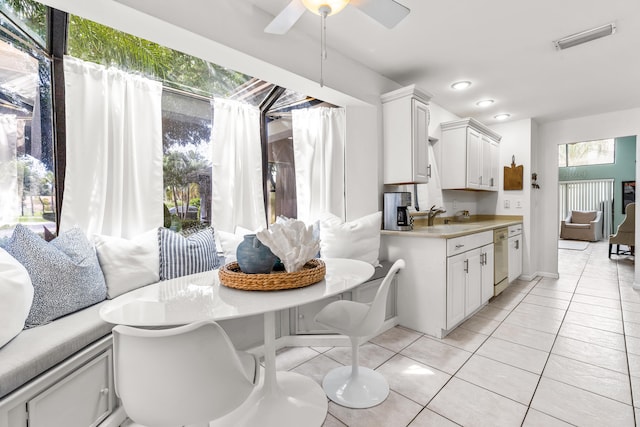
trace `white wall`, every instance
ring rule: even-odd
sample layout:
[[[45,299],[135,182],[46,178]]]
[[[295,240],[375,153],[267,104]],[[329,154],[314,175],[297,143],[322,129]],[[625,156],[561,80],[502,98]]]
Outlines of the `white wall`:
[[[484,214],[509,215],[523,216],[523,271],[522,275],[526,278],[533,278],[537,272],[537,267],[532,261],[531,254],[536,251],[532,245],[532,236],[536,231],[532,226],[531,186],[530,181],[532,169],[532,119],[525,119],[491,126],[492,130],[503,136],[500,142],[499,179],[499,191],[495,193],[489,193],[480,200],[479,211]],[[523,165],[523,189],[504,191],[504,167],[510,167],[514,157],[515,165]],[[505,204],[506,200],[510,204],[508,209]]]
[[[539,166],[539,183],[541,187],[539,191],[540,240],[540,244],[536,248],[540,257],[540,267],[541,271],[557,274],[558,270],[557,248],[558,230],[558,171],[557,148],[559,144],[623,136],[640,135],[640,109],[626,110],[553,122],[540,124],[538,138],[537,151]],[[635,283],[640,284],[639,276],[640,267],[636,265]],[[636,234],[640,233],[640,218],[636,217]],[[638,164],[636,161],[636,176],[640,176]],[[640,150],[640,144],[637,144],[636,159]]]

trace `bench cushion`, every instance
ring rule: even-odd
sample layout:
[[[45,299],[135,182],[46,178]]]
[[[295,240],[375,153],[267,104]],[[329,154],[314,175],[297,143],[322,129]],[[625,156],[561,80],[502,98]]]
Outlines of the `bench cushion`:
[[[372,281],[378,279],[384,278],[386,276],[394,262],[385,260],[381,260],[380,262],[380,266],[376,267],[375,268],[373,276],[367,281]]]
[[[0,350],[0,399],[49,369],[73,355],[95,341],[109,334],[114,326],[101,320],[98,311],[105,301],[65,316],[45,325],[23,331]]]

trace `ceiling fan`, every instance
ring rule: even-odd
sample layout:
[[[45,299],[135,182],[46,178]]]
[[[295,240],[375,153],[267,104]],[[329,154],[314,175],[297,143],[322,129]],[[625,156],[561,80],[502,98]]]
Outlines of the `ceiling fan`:
[[[266,33],[277,34],[284,34],[296,24],[306,10],[310,11],[325,18],[339,12],[349,4],[353,5],[366,14],[388,28],[393,28],[409,14],[410,9],[399,3],[393,0],[292,0],[273,20],[264,30]]]
[[[295,25],[307,9],[321,17],[321,44],[320,67],[320,76],[319,85],[323,87],[323,61],[327,58],[326,47],[326,18],[341,11],[350,3],[388,28],[393,28],[410,13],[410,9],[393,0],[292,0],[269,24],[264,31],[273,34],[284,34]]]

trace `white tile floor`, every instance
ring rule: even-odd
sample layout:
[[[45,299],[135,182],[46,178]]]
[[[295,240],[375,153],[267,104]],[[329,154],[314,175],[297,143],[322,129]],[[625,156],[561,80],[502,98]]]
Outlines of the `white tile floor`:
[[[389,398],[378,407],[358,410],[344,408],[330,402],[325,426],[361,426],[365,427],[481,425],[492,426],[640,426],[640,291],[633,290],[633,256],[607,257],[607,242],[589,245],[585,251],[559,250],[560,279],[543,278],[530,282],[517,281],[442,341],[401,327],[389,330],[361,346],[361,364],[382,372],[388,380],[391,390]],[[351,363],[348,348],[304,348],[282,349],[277,356],[278,369],[288,369],[308,375],[321,382],[323,375],[334,367]]]

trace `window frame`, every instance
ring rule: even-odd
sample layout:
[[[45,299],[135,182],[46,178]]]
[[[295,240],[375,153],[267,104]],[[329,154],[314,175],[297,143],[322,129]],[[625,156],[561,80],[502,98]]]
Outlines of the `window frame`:
[[[582,141],[570,143],[560,144],[558,148],[564,148],[564,159],[565,165],[559,164],[559,167],[580,167],[584,166],[605,165],[611,165],[615,164],[616,154],[616,149],[615,138],[605,138],[601,139],[585,141]],[[570,164],[569,146],[573,145],[584,144],[588,144],[601,141],[611,141],[613,145],[613,160],[610,162],[604,162],[584,164],[576,165]]]

